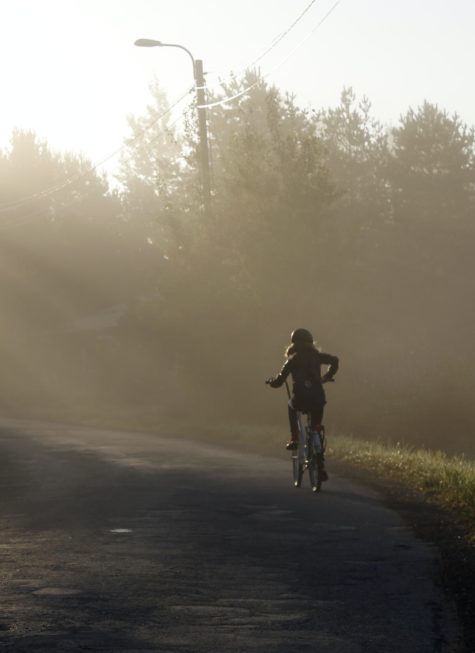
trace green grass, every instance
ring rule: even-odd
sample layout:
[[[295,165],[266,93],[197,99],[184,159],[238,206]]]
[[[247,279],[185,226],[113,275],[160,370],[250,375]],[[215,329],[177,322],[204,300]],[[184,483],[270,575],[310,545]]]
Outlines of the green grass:
[[[452,457],[442,452],[411,448],[407,446],[386,444],[342,436],[331,436],[328,455],[345,462],[376,473],[379,477],[392,479],[419,493],[426,499],[452,511],[454,517],[460,521],[468,531],[469,538],[475,543],[475,462],[461,457]]]

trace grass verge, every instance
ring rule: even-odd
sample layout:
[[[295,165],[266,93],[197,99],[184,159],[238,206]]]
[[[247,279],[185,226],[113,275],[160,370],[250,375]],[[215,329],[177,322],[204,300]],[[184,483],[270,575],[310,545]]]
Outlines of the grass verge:
[[[395,481],[411,490],[418,492],[427,500],[449,510],[457,521],[463,525],[469,540],[475,545],[475,462],[465,458],[449,456],[443,452],[411,448],[400,444],[393,445],[374,442],[343,436],[332,436],[328,454],[342,461],[376,473],[380,477]]]
[[[453,457],[439,451],[417,449],[406,446],[367,441],[345,436],[331,436],[328,457],[344,464],[344,473],[354,474],[357,480],[372,483],[384,494],[389,505],[400,512],[419,536],[437,546],[440,555],[437,578],[446,594],[456,606],[463,636],[463,651],[475,651],[475,622],[472,617],[475,612],[475,461],[461,457]]]

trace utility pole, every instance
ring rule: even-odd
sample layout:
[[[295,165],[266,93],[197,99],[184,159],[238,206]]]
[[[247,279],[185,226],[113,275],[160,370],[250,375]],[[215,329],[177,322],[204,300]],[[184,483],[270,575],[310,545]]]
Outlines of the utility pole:
[[[152,39],[141,38],[135,41],[135,45],[141,47],[171,47],[178,48],[185,51],[192,61],[198,109],[198,121],[199,151],[198,155],[201,172],[201,178],[204,208],[206,215],[210,215],[211,199],[211,190],[210,169],[207,118],[205,92],[205,81],[203,71],[203,64],[202,60],[195,60],[191,52],[185,47],[179,44],[169,43],[165,43]]]
[[[195,73],[196,93],[198,109],[198,119],[200,150],[199,154],[202,182],[203,198],[205,213],[208,215],[210,211],[211,197],[210,164],[209,159],[208,127],[207,129],[207,111],[205,106],[206,102],[205,95],[205,80],[203,72],[203,61],[198,58],[195,62]]]

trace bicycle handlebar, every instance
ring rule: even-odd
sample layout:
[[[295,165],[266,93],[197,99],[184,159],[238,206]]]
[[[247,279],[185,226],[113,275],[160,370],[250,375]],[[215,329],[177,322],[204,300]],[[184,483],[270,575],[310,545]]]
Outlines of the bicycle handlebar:
[[[330,379],[324,379],[326,380],[321,379],[321,381],[322,385],[328,383],[334,383],[336,379],[332,378]],[[269,384],[270,385],[274,379],[272,378],[268,378],[270,379],[265,380],[265,384]],[[287,385],[287,380],[285,382]]]

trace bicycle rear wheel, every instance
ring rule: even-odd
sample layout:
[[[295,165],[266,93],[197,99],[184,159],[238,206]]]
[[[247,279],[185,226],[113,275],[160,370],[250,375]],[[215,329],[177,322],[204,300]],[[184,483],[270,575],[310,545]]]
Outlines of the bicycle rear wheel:
[[[294,487],[299,488],[301,484],[303,476],[303,466],[300,461],[298,454],[292,456],[292,465],[293,477]]]
[[[320,472],[320,468],[317,461],[317,457],[318,456],[314,455],[308,464],[308,468],[310,484],[313,492],[320,492],[322,485],[322,480]]]

